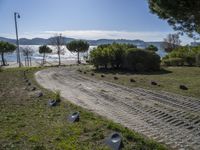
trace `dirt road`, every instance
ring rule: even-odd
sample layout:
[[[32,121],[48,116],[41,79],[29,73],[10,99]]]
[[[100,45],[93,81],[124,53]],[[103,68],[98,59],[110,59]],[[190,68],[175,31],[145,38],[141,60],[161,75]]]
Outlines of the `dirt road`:
[[[200,150],[200,100],[164,92],[158,92],[136,88],[129,88],[108,82],[91,79],[78,74],[75,70],[68,68],[51,68],[49,69],[43,70],[36,73],[36,81],[45,88],[52,90],[60,90],[62,96],[76,104],[108,118],[127,127],[152,138],[178,149],[191,149]]]

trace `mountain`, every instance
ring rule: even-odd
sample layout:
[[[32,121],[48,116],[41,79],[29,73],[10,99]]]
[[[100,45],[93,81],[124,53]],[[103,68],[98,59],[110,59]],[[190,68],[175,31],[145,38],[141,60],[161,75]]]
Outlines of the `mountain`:
[[[96,40],[86,40],[89,44],[93,46],[97,46],[103,44],[111,44],[115,42],[116,43],[132,44],[135,45],[140,48],[144,48],[151,44],[156,46],[160,49],[162,49],[162,42],[145,42],[141,40],[135,40],[119,39],[100,39]],[[21,38],[20,40],[19,38],[20,45],[45,45],[50,44],[53,38],[43,39],[45,38],[32,38],[34,39]],[[2,37],[0,37],[0,41],[4,41],[9,42],[15,44],[16,42],[16,40],[15,39],[11,39]],[[67,43],[76,39],[64,37],[64,42]]]

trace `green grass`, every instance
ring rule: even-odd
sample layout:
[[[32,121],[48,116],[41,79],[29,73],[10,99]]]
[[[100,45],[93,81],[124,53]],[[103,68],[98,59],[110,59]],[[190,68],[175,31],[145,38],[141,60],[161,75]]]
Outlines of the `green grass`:
[[[35,87],[43,92],[44,96],[40,98],[33,97],[30,90],[26,90],[28,84],[23,81],[23,69],[6,69],[0,72],[0,138],[0,149],[17,150],[29,149],[38,150],[50,149],[65,150],[101,150],[108,149],[104,144],[105,138],[111,133],[116,131],[123,135],[124,150],[163,150],[168,149],[164,146],[159,144],[152,140],[140,135],[139,134],[121,126],[121,125],[114,123],[88,111],[74,105],[69,102],[65,101],[65,103],[61,97],[61,103],[57,106],[51,109],[47,104],[49,98],[58,97],[59,99],[59,94],[55,95],[56,94],[40,87],[34,80],[34,73],[40,69],[38,68],[33,68],[28,70],[28,78]],[[67,116],[75,111],[79,111],[81,116],[79,122],[72,124],[67,121]]]
[[[85,75],[99,79],[109,81],[131,87],[140,87],[148,89],[158,90],[159,91],[161,90],[176,93],[178,94],[200,98],[200,67],[171,67],[165,68],[161,71],[152,73],[148,73],[138,74],[130,73],[123,71],[110,70],[106,71],[104,70],[98,71],[93,69],[93,67],[89,66],[81,66],[80,69],[87,72],[87,74],[81,73]],[[183,90],[179,89],[179,86],[183,84],[187,86],[190,90]],[[155,86],[151,85],[151,81],[156,81],[159,85],[160,86]],[[134,79],[136,82],[132,83],[131,81],[130,83],[130,79]],[[115,80],[114,77],[118,77],[118,80]],[[103,78],[101,77],[102,73],[105,77]],[[93,76],[90,74],[92,73],[96,74]]]

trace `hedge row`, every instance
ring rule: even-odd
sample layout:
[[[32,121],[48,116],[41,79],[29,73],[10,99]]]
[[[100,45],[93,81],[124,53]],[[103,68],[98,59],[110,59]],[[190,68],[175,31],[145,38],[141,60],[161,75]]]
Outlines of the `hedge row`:
[[[197,47],[181,46],[183,47],[180,47],[174,50],[163,58],[162,60],[162,64],[168,66],[200,66],[200,48],[199,46]]]
[[[94,49],[90,54],[90,61],[97,69],[100,68],[106,68],[104,69],[111,68],[117,68],[128,69],[134,71],[140,72],[147,71],[155,71],[160,69],[160,56],[159,56],[154,52],[146,50],[139,49],[135,46],[133,45],[121,44],[113,43],[115,44],[107,45],[101,45]]]

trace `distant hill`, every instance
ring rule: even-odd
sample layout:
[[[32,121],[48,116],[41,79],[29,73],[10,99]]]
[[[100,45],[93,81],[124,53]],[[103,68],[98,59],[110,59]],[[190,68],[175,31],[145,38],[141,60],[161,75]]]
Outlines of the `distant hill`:
[[[115,42],[117,43],[132,44],[136,45],[137,47],[144,48],[151,44],[156,46],[160,49],[162,49],[162,42],[145,42],[141,40],[135,40],[119,39],[100,39],[96,40],[86,40],[89,44],[93,46],[97,46],[103,44],[111,44]],[[32,38],[34,39],[20,38],[19,41],[21,45],[46,45],[51,43],[52,38],[45,39],[43,38]],[[2,37],[0,37],[0,41],[4,41],[9,42],[15,44],[16,42],[16,40],[15,39],[11,39]],[[67,43],[76,39],[64,37],[64,41]]]

